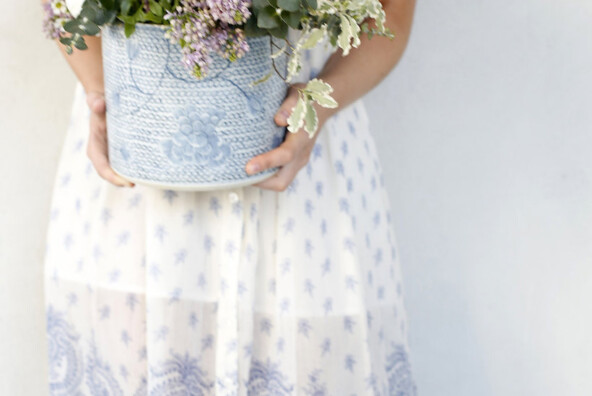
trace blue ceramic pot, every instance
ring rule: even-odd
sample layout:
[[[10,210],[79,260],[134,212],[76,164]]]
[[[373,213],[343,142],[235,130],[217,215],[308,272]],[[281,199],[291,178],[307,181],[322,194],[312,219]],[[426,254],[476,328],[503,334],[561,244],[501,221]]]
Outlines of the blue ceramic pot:
[[[272,70],[270,36],[248,38],[249,50],[245,56],[232,63],[213,53],[213,62],[206,78],[198,81],[183,65],[180,47],[163,37],[167,27],[153,24],[137,24],[135,31],[129,38],[125,37],[122,23],[103,26],[102,33],[103,63],[107,112],[107,130],[110,164],[117,173],[130,181],[167,189],[190,190],[210,190],[242,186],[255,183],[273,175],[279,168],[273,168],[252,176],[245,173],[245,165],[253,157],[277,147],[284,139],[286,129],[275,124],[273,117],[286,95],[287,85],[276,73],[265,82],[254,86],[251,84]],[[284,73],[286,66],[286,58],[276,59],[276,67]]]

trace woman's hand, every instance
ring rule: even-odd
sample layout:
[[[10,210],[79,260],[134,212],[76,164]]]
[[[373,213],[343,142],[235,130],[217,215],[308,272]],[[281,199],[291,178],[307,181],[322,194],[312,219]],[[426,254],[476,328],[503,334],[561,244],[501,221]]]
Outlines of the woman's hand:
[[[132,187],[135,185],[116,174],[110,166],[108,158],[107,129],[106,131],[106,105],[103,93],[95,91],[89,91],[86,95],[87,104],[90,110],[90,122],[89,135],[87,149],[87,155],[91,161],[99,176],[113,184],[120,187]]]
[[[286,130],[286,137],[283,143],[274,149],[256,156],[251,159],[246,165],[245,169],[248,174],[252,175],[267,169],[279,166],[280,168],[274,175],[260,182],[252,185],[259,187],[276,191],[284,191],[291,183],[298,173],[308,162],[314,145],[321,129],[325,122],[330,117],[328,109],[322,108],[315,104],[318,116],[318,129],[311,139],[307,132],[302,129],[294,133]],[[304,83],[296,83],[291,86],[285,99],[279,109],[276,113],[274,119],[277,125],[285,127],[292,108],[294,107],[298,99],[298,92],[296,87],[305,87]]]

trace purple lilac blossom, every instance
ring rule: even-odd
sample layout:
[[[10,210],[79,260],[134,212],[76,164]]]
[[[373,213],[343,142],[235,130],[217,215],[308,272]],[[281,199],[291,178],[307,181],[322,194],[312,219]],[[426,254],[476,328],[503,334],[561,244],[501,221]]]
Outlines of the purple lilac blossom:
[[[66,35],[66,32],[63,27],[64,23],[74,18],[68,10],[64,1],[60,0],[51,0],[48,2],[42,4],[44,13],[44,18],[42,24],[42,28],[45,33],[47,38],[54,39],[60,38]]]
[[[243,56],[249,49],[243,30],[239,26],[250,17],[251,0],[185,0],[172,12],[167,11],[165,19],[169,20],[170,27],[166,34],[168,39],[181,45],[183,56],[183,63],[196,77],[201,78],[207,75],[210,64],[212,60],[210,53],[214,51],[224,58],[233,61]]]

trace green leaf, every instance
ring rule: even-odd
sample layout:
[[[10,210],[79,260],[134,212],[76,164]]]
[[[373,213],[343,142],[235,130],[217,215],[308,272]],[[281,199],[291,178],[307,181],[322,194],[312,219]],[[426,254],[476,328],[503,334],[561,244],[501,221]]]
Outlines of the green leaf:
[[[321,106],[327,108],[334,108],[338,107],[338,103],[335,100],[335,99],[328,95],[319,95],[311,93],[310,96]]]
[[[289,27],[285,24],[281,24],[279,28],[269,29],[269,33],[273,36],[282,39],[286,39],[288,35]]]
[[[316,131],[318,124],[318,119],[316,111],[313,105],[311,100],[307,100],[306,103],[305,125],[305,129],[308,133],[311,139]]]
[[[134,33],[135,29],[135,24],[125,23],[124,30],[124,31],[126,38],[128,38]]]
[[[295,106],[292,110],[291,114],[287,121],[288,121],[288,131],[292,132],[296,132],[302,127],[304,119],[305,114],[305,107],[306,105],[304,99],[300,93],[299,98]]]
[[[78,49],[82,50],[86,50],[88,48],[83,38],[81,36],[80,39],[79,39],[74,42],[74,46]]]
[[[254,9],[255,13],[257,13],[262,9],[268,6],[269,6],[269,2],[266,0],[253,0],[252,4]]]
[[[256,37],[258,37],[263,36],[267,34],[266,30],[258,27],[257,24],[256,18],[252,15],[247,21],[244,26],[244,31],[247,36]]]
[[[155,15],[151,12],[144,14],[142,20],[147,21],[153,22],[156,24],[158,24],[162,22],[162,17]]]
[[[302,44],[302,48],[304,49],[308,49],[312,48],[317,45],[319,41],[323,38],[325,33],[323,29],[315,28],[313,29],[312,29],[308,37],[304,43]]]
[[[305,87],[304,92],[313,100],[323,107],[328,108],[336,108],[338,105],[334,98],[331,97],[330,94],[334,90],[331,86],[325,82],[316,78],[309,81]]]
[[[318,7],[318,5],[317,0],[305,0],[309,7],[316,10]]]
[[[305,88],[306,91],[312,92],[320,94],[326,94],[330,93],[334,90],[333,89],[330,85],[323,81],[317,78],[312,78],[307,84]]]
[[[300,1],[298,0],[277,0],[277,4],[279,8],[289,11],[294,12],[294,11],[298,11],[300,7]]]
[[[350,42],[353,35],[352,28],[349,19],[344,15],[340,15],[341,22],[340,27],[342,32],[339,34],[338,41],[339,47],[343,49],[344,55],[347,55],[351,46]]]
[[[80,22],[76,19],[72,19],[64,23],[63,27],[66,32],[73,33],[80,32],[79,26]]]
[[[149,3],[150,7],[150,11],[156,15],[157,16],[163,16],[163,9],[160,5],[160,4],[153,0],[150,0]]]
[[[97,12],[101,11],[100,10],[97,5],[93,2],[85,1],[82,6],[81,10],[77,18],[75,18],[81,21],[82,21],[83,17],[87,17],[86,18],[94,21],[97,17]]]
[[[130,10],[132,6],[132,0],[123,0],[121,3],[121,14],[124,15],[129,15]]]
[[[103,12],[97,13],[97,17],[93,20],[96,24],[100,26],[114,21],[118,13],[114,10],[103,10],[101,11]]]
[[[259,13],[257,19],[257,26],[261,28],[268,29],[272,29],[280,27],[279,18],[274,8],[269,6],[262,9]]]
[[[303,15],[299,12],[292,12],[285,16],[281,16],[283,21],[288,25],[294,29],[298,29],[300,25],[300,21]]]
[[[83,30],[85,35],[89,35],[94,36],[100,33],[100,28],[95,24],[91,22],[89,22],[81,26],[82,31]]]

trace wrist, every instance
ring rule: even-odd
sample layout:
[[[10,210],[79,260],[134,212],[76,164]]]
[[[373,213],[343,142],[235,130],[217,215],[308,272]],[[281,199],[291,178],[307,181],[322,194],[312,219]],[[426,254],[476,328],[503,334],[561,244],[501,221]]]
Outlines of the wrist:
[[[94,113],[101,114],[105,113],[106,109],[106,104],[104,94],[104,92],[95,90],[88,89],[90,90],[85,90],[86,102],[89,109]]]
[[[83,89],[86,95],[92,94],[96,94],[101,96],[103,97],[105,96],[104,87],[99,85],[97,85],[87,86],[83,84]]]

